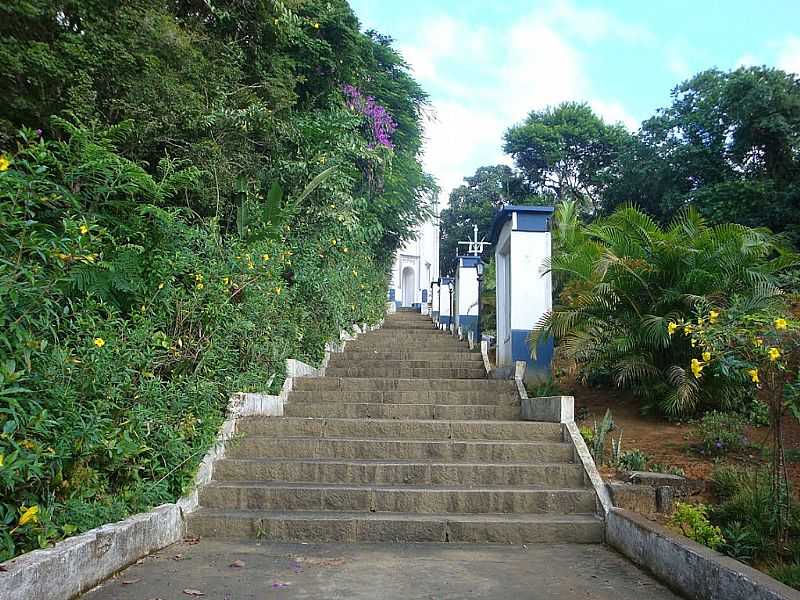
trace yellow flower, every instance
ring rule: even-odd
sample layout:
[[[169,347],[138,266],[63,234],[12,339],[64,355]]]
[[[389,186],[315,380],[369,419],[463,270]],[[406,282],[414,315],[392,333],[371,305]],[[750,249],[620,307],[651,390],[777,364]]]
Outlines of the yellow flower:
[[[335,246],[337,244],[337,240],[336,239],[332,239],[330,244]]]
[[[25,439],[27,440],[23,440],[20,444],[20,446],[29,450],[35,449],[36,445],[33,441],[29,440]]]
[[[690,367],[692,372],[698,380],[701,376],[702,371],[704,366],[697,358],[693,358],[691,362],[691,366]]]
[[[349,251],[348,247],[343,247],[343,251],[344,253],[348,253]]]
[[[4,465],[4,455],[2,454],[0,454],[0,467],[1,469]]]
[[[26,509],[22,508],[23,512],[19,520],[19,526],[22,526],[32,521],[36,522],[38,519],[39,508],[37,504],[31,507]]]
[[[270,259],[270,255],[268,254],[263,254],[262,256],[262,260],[265,261],[269,261]]]
[[[693,329],[693,326],[690,324],[686,324],[683,329],[684,330],[684,334],[688,335],[692,333]]]
[[[671,337],[674,334],[678,327],[676,323],[672,321],[670,321],[668,325],[668,333]]]
[[[715,310],[711,310],[709,313],[709,320],[711,324],[715,323],[718,318],[720,313],[719,312]]]
[[[777,330],[783,330],[787,329],[787,323],[786,319],[782,318],[777,318],[774,323]]]
[[[275,293],[280,296],[282,289],[281,287],[276,287],[275,289]]]
[[[94,345],[98,348],[102,348],[106,343],[104,339],[100,337],[96,337],[93,341]]]
[[[204,276],[203,275],[198,273],[199,274],[195,274],[194,278],[196,282],[201,282],[204,280]]]
[[[692,337],[691,343],[691,347],[694,348],[697,346],[697,339],[693,338]]]
[[[198,282],[195,287],[196,287],[197,290],[200,290],[204,289],[204,285],[202,282]]]
[[[0,172],[4,172],[8,170],[10,166],[10,161],[4,156],[0,156]]]
[[[775,347],[771,347],[768,351],[768,356],[769,354],[770,361],[775,362],[781,355],[781,353],[779,349]]]
[[[79,229],[79,230],[82,235],[86,235],[89,231],[89,227],[87,225],[83,224],[82,224]]]
[[[163,282],[158,285],[158,289],[160,290],[164,288],[165,284]]]
[[[760,382],[758,370],[754,368],[747,371],[747,372],[751,379],[753,383],[759,384]]]
[[[222,280],[224,285],[229,285],[230,283],[230,278],[228,277],[223,277],[223,279]]]
[[[320,28],[320,24],[318,23],[314,23],[314,25],[313,25],[315,29],[319,29]]]
[[[358,276],[358,272],[356,270],[352,270],[352,273],[354,277],[357,277]]]
[[[756,338],[754,341],[754,346],[758,348],[762,347],[764,342],[765,341],[761,338]]]
[[[711,354],[709,351],[705,351],[702,353],[702,357],[703,361],[708,362],[711,360]]]

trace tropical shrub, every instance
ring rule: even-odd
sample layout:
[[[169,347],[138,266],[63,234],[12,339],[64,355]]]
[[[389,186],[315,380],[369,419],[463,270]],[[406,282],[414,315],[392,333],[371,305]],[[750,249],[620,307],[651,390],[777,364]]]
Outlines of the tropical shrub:
[[[739,378],[718,377],[698,380],[688,368],[698,349],[692,347],[690,335],[671,336],[668,324],[686,321],[703,301],[722,306],[737,295],[755,300],[779,298],[776,275],[798,263],[798,258],[783,245],[781,239],[767,232],[738,225],[707,226],[697,212],[689,210],[677,216],[669,227],[660,227],[650,217],[629,206],[585,226],[579,223],[573,204],[566,202],[557,207],[553,234],[555,250],[550,265],[559,294],[551,313],[544,316],[530,342],[534,352],[539,340],[554,336],[561,356],[577,365],[585,377],[604,372],[615,385],[633,390],[642,400],[644,408],[655,408],[669,415],[688,414],[703,405],[737,409],[754,394]]]
[[[696,435],[700,438],[701,452],[713,455],[720,455],[728,452],[740,450],[749,444],[744,433],[746,422],[744,417],[735,413],[726,413],[715,411],[708,411],[700,420],[695,429]]]
[[[634,449],[621,453],[617,461],[616,465],[619,469],[627,471],[645,471],[651,459],[648,454],[639,449]]]
[[[724,541],[720,528],[712,524],[708,518],[708,507],[702,504],[677,503],[675,511],[671,517],[670,524],[687,537],[712,549],[718,548]]]

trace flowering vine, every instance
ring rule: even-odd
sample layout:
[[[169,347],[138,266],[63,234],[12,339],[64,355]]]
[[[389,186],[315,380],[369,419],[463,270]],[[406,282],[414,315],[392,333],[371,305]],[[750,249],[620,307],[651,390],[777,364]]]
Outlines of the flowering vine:
[[[393,148],[392,135],[397,130],[397,125],[386,108],[377,103],[373,97],[364,95],[359,89],[352,85],[346,83],[342,88],[348,108],[362,115],[367,119],[371,140],[369,145],[371,148],[380,145],[389,148]]]

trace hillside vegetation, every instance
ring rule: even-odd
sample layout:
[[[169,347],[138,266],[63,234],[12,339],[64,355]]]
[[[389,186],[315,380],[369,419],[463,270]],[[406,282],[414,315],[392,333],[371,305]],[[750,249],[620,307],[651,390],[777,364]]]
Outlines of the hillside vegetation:
[[[286,357],[320,361],[327,341],[352,322],[377,321],[383,313],[387,271],[393,253],[425,212],[425,199],[435,187],[418,162],[426,97],[387,38],[363,31],[344,0],[246,0],[242,2],[78,0],[58,3],[30,0],[0,6],[0,58],[4,66],[0,112],[0,561],[177,497],[187,488],[222,419],[229,395],[235,391],[276,391],[282,382]]]

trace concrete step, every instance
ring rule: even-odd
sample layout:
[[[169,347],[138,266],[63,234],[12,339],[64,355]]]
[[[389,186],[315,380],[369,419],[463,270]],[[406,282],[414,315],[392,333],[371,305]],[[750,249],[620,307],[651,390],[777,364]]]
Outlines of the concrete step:
[[[294,390],[303,391],[442,391],[456,392],[469,391],[508,393],[516,393],[516,383],[511,380],[479,379],[466,380],[462,379],[435,379],[413,378],[340,378],[327,375],[323,377],[310,377],[298,378],[294,380]]]
[[[408,339],[412,340],[447,339],[458,341],[458,339],[452,335],[434,327],[416,328],[413,329],[389,327],[383,327],[383,328],[362,334],[358,339],[370,340],[374,339],[389,338]]]
[[[300,417],[372,419],[410,419],[473,420],[518,421],[520,417],[520,407],[512,405],[481,405],[411,404],[365,403],[305,402],[289,403],[284,408],[285,416]]]
[[[429,404],[462,405],[479,404],[505,406],[519,406],[520,402],[518,393],[510,392],[479,391],[473,392],[467,391],[455,392],[418,390],[414,391],[292,391],[289,396],[289,403],[306,402],[366,403],[381,404]]]
[[[289,437],[346,438],[439,440],[509,440],[562,442],[563,438],[561,425],[557,423],[515,421],[507,422],[470,420],[458,421],[430,420],[397,420],[338,418],[250,417],[237,421],[237,432],[247,435]]]
[[[265,482],[215,482],[202,488],[199,499],[202,507],[211,509],[264,510],[358,511],[420,513],[526,513],[533,514],[556,513],[564,514],[589,513],[595,510],[595,497],[592,489],[559,489],[482,487],[478,488],[419,486],[390,486]]]
[[[344,369],[361,368],[400,369],[452,369],[456,370],[467,369],[481,370],[485,371],[482,360],[399,360],[370,358],[364,359],[354,359],[345,354],[332,357],[328,368],[340,368]],[[467,353],[467,357],[473,356]]]
[[[425,542],[501,543],[517,544],[546,543],[602,543],[604,533],[603,521],[593,515],[480,514],[476,515],[347,512],[327,511],[290,512],[213,510],[204,508],[189,515],[189,528],[191,535],[203,537],[234,538],[260,538],[278,542]]]
[[[422,378],[426,379],[437,378],[470,379],[478,379],[487,377],[483,366],[455,368],[427,368],[419,367],[415,368],[401,367],[379,367],[363,366],[361,367],[330,367],[326,369],[326,376],[335,377],[362,378]]]
[[[441,351],[427,351],[421,350],[401,352],[376,350],[372,351],[351,351],[349,344],[343,353],[337,353],[331,354],[330,363],[331,365],[346,361],[446,361],[456,363],[473,363],[482,364],[482,356],[476,352],[467,352],[455,351],[451,352]]]
[[[425,459],[446,461],[479,462],[483,461],[500,462],[573,462],[572,444],[543,441],[495,441],[473,440],[464,441],[442,440],[338,438],[247,436],[230,442],[226,448],[226,458],[331,458],[362,459]]]
[[[418,340],[395,340],[388,338],[365,340],[360,337],[353,341],[347,342],[345,352],[355,351],[362,352],[411,352],[421,350],[435,352],[448,352],[473,353],[480,355],[477,350],[471,351],[468,346],[467,342],[448,338],[425,340],[423,344]]]
[[[582,465],[573,463],[535,463],[525,464],[503,463],[456,463],[404,460],[315,459],[311,458],[290,459],[286,458],[248,459],[236,459],[226,458],[214,463],[214,477],[215,481],[284,481],[353,484],[376,484],[502,486],[548,485],[557,488],[579,488],[584,486],[584,474]]]
[[[381,329],[384,330],[392,330],[396,329],[407,330],[432,330],[436,331],[438,330],[431,320],[420,321],[414,320],[393,320],[391,321],[385,321]]]

